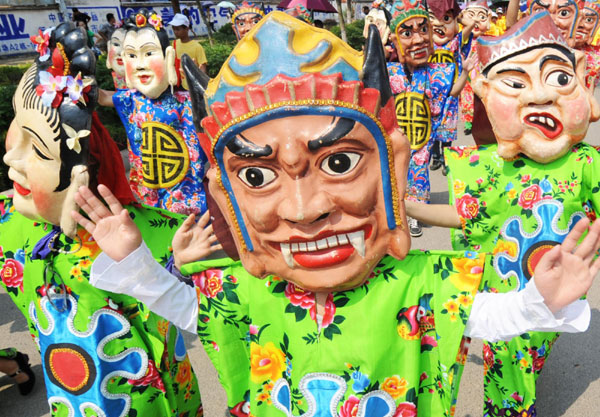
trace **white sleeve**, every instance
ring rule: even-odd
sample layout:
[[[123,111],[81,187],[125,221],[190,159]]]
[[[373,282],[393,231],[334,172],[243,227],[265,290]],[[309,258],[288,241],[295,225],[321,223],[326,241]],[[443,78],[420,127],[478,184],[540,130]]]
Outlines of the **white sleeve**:
[[[465,336],[480,338],[492,342],[502,340],[507,341],[517,336],[530,331],[579,333],[588,329],[591,316],[590,308],[587,300],[577,300],[554,314],[548,309],[532,278],[522,291],[514,291],[502,294],[492,293],[478,293],[475,297],[471,312],[465,330]]]
[[[148,306],[150,310],[170,321],[178,327],[191,333],[197,334],[198,308],[198,302],[196,292],[194,288],[180,281],[157,262],[144,242],[140,246],[120,262],[116,262],[104,253],[100,254],[93,263],[90,276],[90,283],[100,289],[132,296]]]

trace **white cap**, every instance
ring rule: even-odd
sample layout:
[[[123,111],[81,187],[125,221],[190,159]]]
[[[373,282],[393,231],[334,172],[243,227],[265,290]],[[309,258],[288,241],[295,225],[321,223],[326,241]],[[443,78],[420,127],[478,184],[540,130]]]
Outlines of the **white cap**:
[[[177,13],[169,23],[169,25],[174,26],[183,26],[190,27],[190,23],[188,18],[184,15],[180,13]]]

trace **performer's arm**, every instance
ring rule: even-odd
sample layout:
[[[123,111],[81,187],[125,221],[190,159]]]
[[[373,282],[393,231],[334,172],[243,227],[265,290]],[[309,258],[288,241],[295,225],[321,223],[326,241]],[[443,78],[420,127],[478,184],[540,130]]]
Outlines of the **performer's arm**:
[[[99,93],[98,100],[98,104],[102,106],[110,107],[114,107],[113,99],[112,99],[115,92],[102,89],[98,89]]]
[[[579,221],[567,236],[561,245],[555,246],[542,257],[535,269],[533,278],[522,291],[502,294],[482,293],[476,295],[467,326],[466,335],[484,338],[491,341],[500,340],[509,340],[513,337],[528,331],[554,331],[577,332],[585,331],[589,325],[590,311],[587,301],[580,299],[590,288],[600,267],[600,259],[595,259],[600,245],[600,222],[595,222],[590,228],[588,218]],[[578,246],[577,242],[587,229],[589,233]]]
[[[475,49],[471,48],[468,56],[464,59],[462,71],[453,86],[450,92],[450,96],[454,97],[458,96],[464,87],[466,83],[469,72],[473,69],[477,60]]]
[[[90,283],[96,287],[101,289],[134,297],[143,303],[152,311],[160,315],[180,328],[193,334],[197,334],[198,310],[198,300],[195,288],[180,281],[157,262],[143,240],[140,246],[119,262],[115,262],[104,252],[97,257],[91,268]]]
[[[520,8],[520,1],[518,0],[509,0],[509,3],[507,7],[506,16],[506,28],[507,30],[515,24],[518,20],[518,16]]]
[[[443,204],[425,204],[406,200],[405,202],[406,212],[407,216],[414,218],[425,224],[447,228],[461,228],[460,218],[454,206]]]

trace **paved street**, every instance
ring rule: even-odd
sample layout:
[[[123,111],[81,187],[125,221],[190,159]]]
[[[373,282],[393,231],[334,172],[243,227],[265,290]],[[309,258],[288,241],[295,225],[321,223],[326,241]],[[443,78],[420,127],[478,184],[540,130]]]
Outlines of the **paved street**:
[[[538,387],[538,414],[543,417],[556,417],[560,416],[579,417],[600,415],[596,404],[600,396],[600,310],[600,281],[588,294],[593,313],[591,327],[586,334],[561,336],[539,380]],[[49,416],[39,356],[26,328],[26,323],[5,292],[0,291],[0,347],[13,346],[30,355],[34,370],[40,382],[32,395],[25,397],[20,396],[8,377],[0,377],[0,416],[15,416],[36,417]],[[194,368],[200,380],[206,417],[221,417],[225,414],[226,400],[213,369],[195,336],[189,336],[187,340]],[[463,377],[456,417],[481,417],[482,385],[482,365],[481,342],[474,341],[471,347],[466,370]],[[437,228],[425,228],[423,237],[413,240],[413,248],[430,249],[450,249],[449,231]],[[439,170],[432,173],[433,202],[446,203],[448,198],[446,179]],[[588,132],[588,143],[600,146],[600,126],[597,122]],[[460,135],[459,144],[470,144],[472,140]]]

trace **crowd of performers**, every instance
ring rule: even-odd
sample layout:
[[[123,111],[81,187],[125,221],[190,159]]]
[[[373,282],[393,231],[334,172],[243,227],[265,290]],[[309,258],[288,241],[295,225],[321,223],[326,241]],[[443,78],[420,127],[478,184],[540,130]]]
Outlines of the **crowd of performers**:
[[[600,179],[598,150],[583,143],[590,123],[600,118],[600,107],[592,95],[599,78],[600,53],[593,43],[600,15],[600,4],[533,0],[522,15],[517,0],[511,0],[505,16],[490,28],[492,12],[485,1],[468,2],[462,10],[454,0],[402,0],[390,6],[376,2],[366,19],[364,51],[354,50],[330,32],[313,26],[310,14],[301,7],[267,14],[255,4],[243,2],[231,16],[238,43],[216,77],[209,79],[197,60],[172,48],[159,15],[142,9],[111,35],[107,64],[113,72],[115,91],[99,90],[94,77],[96,62],[84,32],[67,22],[31,37],[40,55],[19,82],[14,98],[15,117],[7,133],[5,160],[15,192],[0,198],[0,256],[2,285],[23,314],[39,351],[52,416],[202,416],[203,410],[195,374],[188,359],[181,331],[196,333],[218,372],[231,416],[355,416],[394,417],[454,415],[460,379],[471,337],[484,338],[484,416],[536,416],[536,380],[560,332],[584,332],[590,322],[590,307],[584,297],[599,269],[600,222],[595,222]],[[410,251],[410,239],[421,234],[419,222],[451,228],[453,251]],[[115,107],[126,129],[130,170],[127,176],[118,148],[93,110],[99,105]],[[31,391],[34,380],[26,355],[7,349],[0,351],[0,370],[13,375],[23,395]],[[429,165],[449,176],[450,205],[429,204]],[[460,113],[475,141],[473,146],[453,147]]]

